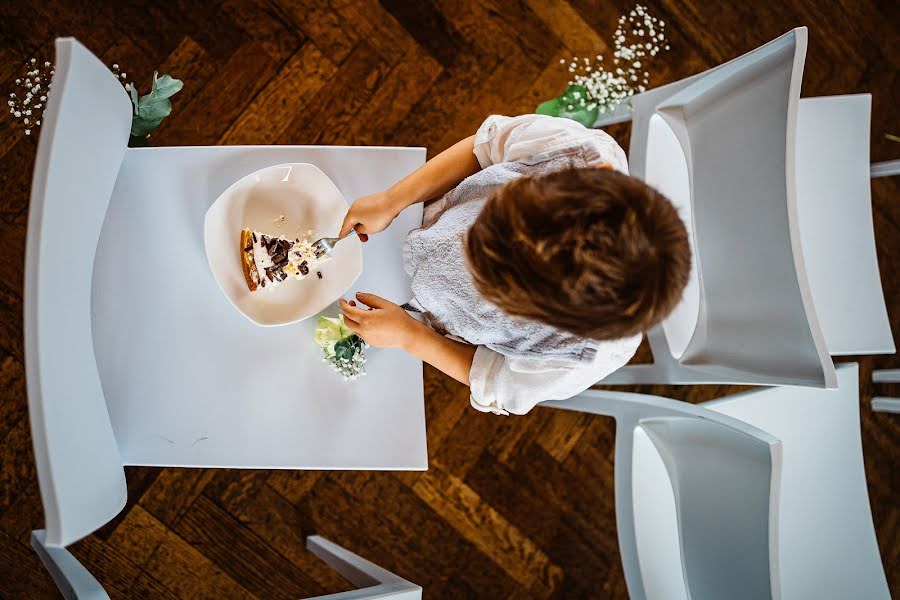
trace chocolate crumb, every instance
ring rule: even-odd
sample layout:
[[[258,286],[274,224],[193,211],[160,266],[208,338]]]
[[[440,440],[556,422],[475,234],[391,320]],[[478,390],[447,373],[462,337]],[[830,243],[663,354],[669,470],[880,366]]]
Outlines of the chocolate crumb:
[[[307,261],[304,261],[300,263],[299,268],[300,273],[305,276],[309,273],[309,268],[307,265]]]
[[[257,237],[255,232],[252,232],[252,237],[253,243],[256,243],[257,241]]]
[[[317,275],[318,279],[322,279],[323,277],[321,271],[317,271]]]

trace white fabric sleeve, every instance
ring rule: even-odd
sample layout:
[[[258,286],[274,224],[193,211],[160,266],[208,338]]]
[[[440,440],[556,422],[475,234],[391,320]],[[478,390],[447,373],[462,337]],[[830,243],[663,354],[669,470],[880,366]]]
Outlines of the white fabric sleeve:
[[[628,362],[637,350],[643,336],[638,335],[631,338],[604,343],[593,362],[582,365],[573,365],[541,360],[509,357],[482,346],[477,346],[470,372],[470,403],[476,410],[498,414],[525,414],[542,401],[566,399],[579,394]]]
[[[534,114],[528,114],[515,117],[496,115],[489,116],[481,125],[475,135],[474,153],[483,169],[496,163],[528,160],[542,153],[577,145],[585,145],[589,153],[588,159],[591,164],[609,163],[617,170],[627,174],[627,160],[624,151],[609,135],[600,130],[590,129],[573,120]]]

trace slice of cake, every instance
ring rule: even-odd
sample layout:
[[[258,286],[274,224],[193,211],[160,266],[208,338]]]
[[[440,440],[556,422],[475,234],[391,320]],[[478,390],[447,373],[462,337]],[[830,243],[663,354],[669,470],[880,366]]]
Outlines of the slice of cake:
[[[287,240],[284,236],[277,237],[244,228],[241,232],[240,244],[243,273],[250,292],[260,288],[271,289],[289,278],[299,280],[309,275],[313,267],[329,259],[327,254],[317,259],[311,243],[308,239]]]

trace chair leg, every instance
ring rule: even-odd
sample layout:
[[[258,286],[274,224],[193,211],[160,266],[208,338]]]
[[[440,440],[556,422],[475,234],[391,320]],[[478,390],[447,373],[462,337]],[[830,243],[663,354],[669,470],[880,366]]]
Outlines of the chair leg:
[[[875,412],[882,412],[900,414],[900,399],[896,398],[882,397],[873,397],[871,403],[871,409]]]
[[[900,369],[890,369],[886,370],[874,370],[872,376],[873,382],[900,383]]]
[[[320,536],[307,536],[307,546],[309,550],[355,585],[364,589],[316,597],[331,600],[360,600],[370,598],[404,600],[422,599],[422,588],[376,565]]]
[[[891,161],[888,161],[870,164],[870,177],[873,178],[883,177],[900,175],[900,160],[895,160]]]
[[[46,545],[45,530],[34,530],[31,536],[31,544],[62,594],[66,600],[109,600],[109,597],[101,585],[77,559],[63,547]]]

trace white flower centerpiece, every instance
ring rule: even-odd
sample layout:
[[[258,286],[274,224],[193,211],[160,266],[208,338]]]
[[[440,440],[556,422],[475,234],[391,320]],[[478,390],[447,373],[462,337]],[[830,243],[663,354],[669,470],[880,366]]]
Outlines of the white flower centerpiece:
[[[589,58],[573,58],[568,65],[568,70],[572,77],[566,90],[558,97],[540,104],[536,109],[536,113],[568,118],[579,122],[587,127],[592,127],[599,115],[615,111],[622,103],[628,103],[631,96],[645,91],[649,81],[648,63],[658,54],[670,49],[665,37],[665,22],[649,14],[645,6],[637,5],[630,13],[619,17],[613,41],[614,50],[612,60],[605,63],[602,55],[597,55],[594,61]],[[561,59],[560,64],[566,64],[567,60]]]
[[[364,364],[366,361],[365,350],[368,346],[361,338],[345,326],[343,314],[335,318],[319,316],[317,322],[317,328],[314,333],[313,340],[323,350],[323,361],[329,364],[348,381],[356,380],[365,374]]]

